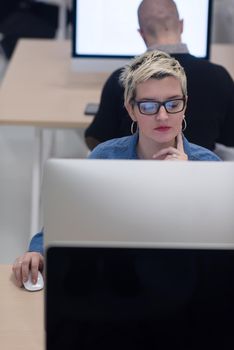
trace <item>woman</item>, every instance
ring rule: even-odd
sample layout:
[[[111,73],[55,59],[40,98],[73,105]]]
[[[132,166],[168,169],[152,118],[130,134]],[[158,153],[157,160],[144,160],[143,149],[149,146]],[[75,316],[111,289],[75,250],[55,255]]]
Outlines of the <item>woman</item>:
[[[188,142],[182,134],[182,123],[186,128],[185,113],[187,98],[187,85],[185,73],[179,62],[165,53],[157,51],[149,51],[134,59],[123,71],[121,77],[121,81],[125,89],[124,100],[125,98],[125,106],[132,120],[132,133],[135,126],[136,131],[133,136],[116,139],[105,142],[95,148],[88,158],[131,159],[180,160],[220,160],[215,154],[204,148]]]
[[[121,79],[125,89],[125,106],[132,120],[132,136],[115,139],[105,142],[97,146],[91,153],[89,158],[112,159],[145,159],[179,161],[196,160],[201,161],[205,160],[212,161],[219,161],[220,159],[212,152],[202,147],[188,142],[182,133],[182,123],[186,124],[184,115],[187,101],[187,88],[186,77],[183,69],[177,61],[165,53],[157,51],[149,51],[135,58],[123,71]],[[27,280],[29,269],[32,271],[32,279],[36,282],[38,269],[42,270],[44,265],[43,248],[43,234],[42,232],[33,237],[28,252],[16,260],[13,266],[13,271],[18,285],[22,287],[22,282]]]

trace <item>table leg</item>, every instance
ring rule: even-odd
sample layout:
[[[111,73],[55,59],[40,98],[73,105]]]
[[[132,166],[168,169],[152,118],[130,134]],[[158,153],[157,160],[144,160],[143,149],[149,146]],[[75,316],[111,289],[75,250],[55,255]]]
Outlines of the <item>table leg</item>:
[[[58,39],[66,39],[66,29],[67,11],[67,6],[65,2],[66,1],[61,1],[60,5],[59,3],[58,21],[57,38]]]
[[[30,238],[42,229],[43,214],[41,208],[41,188],[43,176],[44,166],[47,159],[54,155],[55,151],[56,141],[56,132],[53,128],[48,130],[46,141],[45,139],[44,141],[45,133],[43,133],[44,129],[39,127],[35,127],[34,134],[34,139],[33,162],[32,172],[31,207],[31,219]]]
[[[42,160],[43,138],[43,132],[42,128],[38,127],[35,127],[34,134],[34,142],[33,159],[32,178],[32,182],[31,205],[31,219],[30,238],[42,228],[39,227],[40,211],[40,193],[41,187],[42,167],[42,163],[41,165]]]

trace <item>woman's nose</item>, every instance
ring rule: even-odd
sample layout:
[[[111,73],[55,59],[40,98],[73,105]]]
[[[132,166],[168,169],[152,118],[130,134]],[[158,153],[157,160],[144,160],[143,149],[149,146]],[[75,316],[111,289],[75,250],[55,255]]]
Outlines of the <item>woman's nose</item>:
[[[156,113],[156,118],[160,120],[164,120],[168,119],[168,114],[164,106],[162,105],[161,105],[157,114]]]

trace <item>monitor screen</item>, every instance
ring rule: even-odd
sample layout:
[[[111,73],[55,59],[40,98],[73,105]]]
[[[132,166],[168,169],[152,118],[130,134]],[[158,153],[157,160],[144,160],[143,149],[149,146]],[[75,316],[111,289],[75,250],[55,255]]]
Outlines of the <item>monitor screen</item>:
[[[47,269],[46,278],[46,350],[75,349],[84,350],[99,349],[106,350],[141,350],[145,349],[186,350],[232,349],[234,342],[233,326],[234,322],[234,250],[179,249],[108,247],[96,247],[87,245],[82,247],[51,247],[46,254]]]
[[[99,58],[126,59],[142,53],[146,50],[145,45],[138,31],[139,25],[138,26],[137,9],[142,0],[133,0],[129,1],[125,0],[74,0],[73,35],[73,57],[92,58]],[[180,17],[184,22],[184,31],[182,35],[182,41],[188,45],[190,53],[198,57],[209,58],[210,31],[211,21],[211,0],[175,0],[177,5]]]

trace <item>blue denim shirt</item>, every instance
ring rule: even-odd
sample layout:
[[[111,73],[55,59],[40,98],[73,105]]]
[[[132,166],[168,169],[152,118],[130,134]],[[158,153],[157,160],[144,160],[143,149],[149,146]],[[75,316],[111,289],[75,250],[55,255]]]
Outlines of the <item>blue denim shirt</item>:
[[[90,154],[88,158],[93,159],[138,159],[137,153],[138,133],[133,134],[135,135],[109,140],[98,145]],[[189,143],[187,139],[183,135],[183,140],[184,150],[188,157],[188,160],[195,161],[220,161],[221,159],[211,151],[205,148],[192,143]]]
[[[44,241],[43,233],[43,229],[42,231],[38,233],[33,236],[29,245],[28,251],[31,252],[37,252],[43,255],[44,253],[44,244],[43,239]]]
[[[138,140],[138,133],[134,134],[134,135],[111,140],[105,142],[98,145],[90,154],[88,158],[93,159],[138,159],[136,148]],[[184,136],[183,138],[184,150],[187,155],[189,160],[196,161],[220,161],[221,159],[216,155],[212,152],[207,149],[191,143],[190,144]],[[30,242],[29,251],[39,252],[39,253],[43,254],[43,230],[34,236]]]

